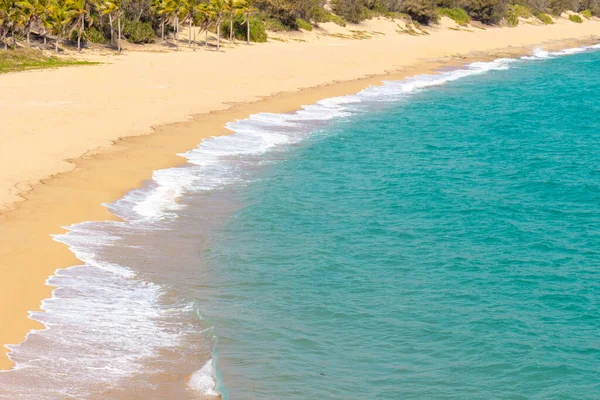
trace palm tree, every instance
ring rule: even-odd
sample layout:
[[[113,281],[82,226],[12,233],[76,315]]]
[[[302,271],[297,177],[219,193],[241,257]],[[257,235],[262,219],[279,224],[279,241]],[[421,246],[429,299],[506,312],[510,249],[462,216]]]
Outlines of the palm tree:
[[[221,32],[220,34],[222,19],[224,14],[226,10],[224,0],[211,0],[211,6],[214,18],[217,25],[217,51],[220,51],[220,40]]]
[[[181,22],[184,23],[187,19],[188,25],[188,43],[189,47],[192,47],[192,26],[194,21],[196,17],[197,9],[197,0],[181,0],[180,13],[182,20]]]
[[[70,11],[73,18],[76,22],[76,28],[78,32],[78,36],[77,45],[78,51],[81,51],[81,38],[85,28],[85,20],[89,12],[86,2],[86,0],[68,0],[67,5]]]
[[[101,6],[101,10],[102,15],[109,15],[109,21],[111,29],[111,46],[114,42],[113,38],[114,34],[114,25],[113,27],[114,20],[114,16],[116,16],[118,29],[117,45],[117,49],[120,54],[121,50],[121,38],[122,34],[121,27],[121,0],[105,0]]]
[[[208,39],[209,29],[212,24],[213,20],[215,17],[215,13],[213,8],[211,4],[202,2],[198,5],[196,10],[202,25],[205,32],[205,46],[208,46]]]
[[[233,41],[233,22],[234,16],[237,10],[237,0],[225,0],[225,11],[229,12],[230,22],[230,33],[229,40],[231,44]]]
[[[11,13],[12,13],[11,9],[15,3],[11,0],[0,0],[0,31],[2,40],[4,45],[4,49],[7,50],[8,48],[8,43],[7,36],[11,29],[12,20],[11,17]]]
[[[30,35],[31,27],[36,19],[37,17],[37,12],[38,8],[36,4],[38,0],[21,0],[16,3],[22,13],[21,17],[24,25],[23,28],[25,30],[27,43],[28,47],[30,44]]]
[[[49,5],[48,10],[48,18],[51,31],[56,37],[55,44],[55,50],[57,54],[59,51],[59,45],[61,40],[66,34],[67,27],[68,27],[72,20],[72,14],[68,9],[65,4],[60,4],[57,0],[53,0]]]
[[[152,0],[152,3],[150,7],[151,14],[155,15],[160,17],[161,29],[161,41],[164,42],[165,26],[166,20],[165,16],[163,12],[164,1],[162,0]]]
[[[179,49],[179,40],[178,42],[179,34],[179,16],[181,9],[181,0],[164,0],[161,9],[161,13],[167,18],[173,17],[173,25],[175,29],[175,37],[177,49]]]
[[[256,11],[257,9],[253,7],[253,0],[242,0],[242,2],[239,7],[240,12],[245,16],[245,20],[244,23],[246,24],[247,32],[247,44],[250,44],[250,15]]]

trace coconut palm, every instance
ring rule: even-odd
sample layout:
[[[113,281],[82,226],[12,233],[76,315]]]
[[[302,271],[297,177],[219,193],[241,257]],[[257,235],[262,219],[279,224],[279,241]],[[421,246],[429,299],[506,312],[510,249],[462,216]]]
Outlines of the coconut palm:
[[[208,39],[209,29],[215,17],[215,14],[212,5],[209,3],[205,3],[203,2],[198,5],[196,10],[200,24],[205,32],[205,46],[208,46]]]
[[[181,17],[181,22],[183,23],[188,22],[188,43],[189,47],[192,47],[192,26],[196,18],[197,14],[197,0],[182,0],[181,3],[179,13]]]
[[[160,17],[161,33],[161,41],[164,42],[164,41],[166,18],[163,12],[162,12],[164,4],[164,0],[152,0],[151,7],[150,5],[150,10],[151,14],[155,16]]]
[[[86,0],[67,0],[66,4],[72,16],[75,21],[78,34],[77,45],[78,51],[81,51],[81,38],[85,28],[85,21],[89,13],[89,8]]]
[[[211,0],[210,6],[212,10],[213,16],[217,26],[217,51],[220,51],[220,46],[221,26],[222,20],[224,15],[226,11],[226,8],[224,0]]]
[[[173,25],[175,29],[175,38],[177,49],[179,48],[179,15],[181,11],[181,4],[182,0],[163,0],[163,3],[161,7],[161,13],[167,20],[172,19],[173,21]]]
[[[224,0],[225,11],[229,14],[230,20],[229,29],[230,27],[230,31],[229,40],[231,44],[233,41],[233,23],[234,17],[238,9],[238,4],[237,0]]]
[[[250,18],[251,14],[258,10],[253,6],[253,0],[242,0],[242,1],[239,6],[239,10],[241,14],[245,16],[244,24],[246,24],[247,32],[247,44],[250,44]]]
[[[21,11],[21,16],[23,23],[23,30],[25,31],[27,44],[29,47],[30,43],[30,34],[31,28],[33,24],[37,18],[37,12],[38,8],[36,4],[38,0],[21,0],[16,3]]]
[[[54,0],[49,3],[48,10],[48,20],[51,32],[51,33],[55,35],[55,50],[58,54],[60,42],[66,35],[67,29],[72,20],[72,14],[66,5],[56,0]]]
[[[8,41],[7,37],[11,29],[12,22],[11,15],[11,9],[14,5],[14,1],[10,0],[0,0],[0,33],[2,41],[4,45],[4,49],[7,50],[8,48]]]
[[[121,26],[121,5],[122,7],[121,0],[105,0],[100,7],[102,15],[109,15],[109,22],[111,29],[111,44],[115,43],[113,39],[114,35],[114,21],[116,17],[118,33],[117,40],[117,49],[120,54],[121,50],[121,39],[122,35]]]

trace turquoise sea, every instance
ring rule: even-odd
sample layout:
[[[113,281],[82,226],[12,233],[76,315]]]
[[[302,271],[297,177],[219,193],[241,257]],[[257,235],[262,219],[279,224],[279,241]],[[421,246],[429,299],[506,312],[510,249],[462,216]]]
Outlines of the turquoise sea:
[[[552,53],[536,50],[531,57],[483,62],[370,88],[354,95],[327,99],[291,114],[260,114],[227,125],[235,134],[207,140],[185,155],[188,165],[155,172],[153,180],[108,207],[124,221],[89,222],[69,227],[69,233],[54,238],[68,245],[84,264],[57,272],[48,282],[58,288],[43,305],[45,313],[31,313],[49,329],[31,333],[23,344],[11,347],[18,369],[0,375],[0,399],[87,398],[170,398],[251,400],[416,399],[600,399],[600,50],[595,46]]]
[[[217,234],[208,256],[209,282],[217,288],[210,299],[202,299],[201,309],[216,327],[220,368],[231,399],[599,399],[600,389],[600,52],[511,64],[508,69],[461,79],[337,121],[317,132],[242,191],[243,206]]]

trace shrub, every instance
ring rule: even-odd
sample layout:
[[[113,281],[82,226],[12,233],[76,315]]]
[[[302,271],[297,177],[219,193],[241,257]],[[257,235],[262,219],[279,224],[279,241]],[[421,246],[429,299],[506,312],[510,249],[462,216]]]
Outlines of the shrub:
[[[547,14],[543,13],[538,13],[537,15],[536,13],[536,18],[545,24],[553,24],[554,22],[551,17]]]
[[[588,9],[581,11],[581,15],[586,18],[592,18],[592,11]]]
[[[413,20],[421,24],[425,24],[426,25],[438,19],[437,9],[435,8],[435,4],[433,0],[405,0],[402,4],[402,11],[409,15]]]
[[[471,18],[464,9],[460,8],[440,8],[437,12],[441,15],[446,16],[458,23],[460,25],[467,25],[471,20]]]
[[[153,43],[156,39],[156,35],[150,23],[149,22],[133,21],[129,21],[125,20],[123,26],[123,36],[127,38],[130,42],[138,44],[149,43]]]
[[[570,15],[569,16],[569,20],[575,23],[582,23],[583,21],[579,15],[572,14]]]
[[[518,25],[520,17],[524,18],[528,18],[532,16],[532,12],[528,7],[520,5],[510,5],[507,9],[505,19],[506,17],[506,22],[508,26],[512,26],[513,27]]]
[[[86,39],[93,43],[101,44],[106,42],[107,41],[102,32],[94,27],[90,27],[85,31],[85,35]]]
[[[311,31],[313,30],[313,26],[308,22],[300,18],[299,18],[297,19],[296,20],[296,24],[298,27],[299,28],[306,31]]]
[[[251,17],[250,20],[250,42],[266,42],[268,37],[265,29],[265,25],[259,18]],[[247,41],[247,24],[242,20],[234,20],[234,37],[238,40],[243,41]],[[230,25],[228,20],[221,25],[221,36],[228,38],[230,33]]]
[[[313,18],[314,22],[319,23],[333,22],[338,25],[344,27],[346,26],[346,22],[343,17],[341,17],[330,12],[321,7],[318,7],[313,14]]]
[[[506,8],[506,4],[504,0],[472,0],[464,4],[465,9],[473,20],[479,21],[485,24],[495,24],[499,22],[504,15]]]
[[[284,25],[280,20],[273,18],[269,18],[264,21],[264,23],[265,29],[269,31],[276,32],[289,31],[293,29],[292,27]]]
[[[365,8],[362,1],[350,0],[333,0],[332,4],[333,10],[336,14],[342,17],[346,20],[350,22],[357,23],[364,19],[365,19]]]

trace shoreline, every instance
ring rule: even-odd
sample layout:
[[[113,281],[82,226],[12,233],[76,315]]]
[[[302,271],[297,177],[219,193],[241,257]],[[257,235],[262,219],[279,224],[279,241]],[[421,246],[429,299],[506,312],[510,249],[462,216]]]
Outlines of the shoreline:
[[[117,139],[108,147],[101,147],[82,156],[67,161],[75,166],[66,172],[57,173],[35,185],[23,196],[26,201],[12,204],[12,208],[0,214],[1,227],[0,238],[5,244],[0,252],[0,265],[4,265],[0,317],[4,326],[12,325],[0,333],[0,342],[14,344],[21,342],[29,330],[45,328],[40,324],[26,317],[27,310],[39,310],[40,302],[51,295],[53,288],[46,285],[46,279],[58,269],[81,264],[66,246],[51,239],[48,235],[65,232],[60,227],[84,221],[117,219],[101,204],[115,201],[151,177],[154,170],[185,164],[185,159],[176,154],[194,148],[205,138],[228,134],[225,123],[261,112],[283,113],[298,110],[302,105],[311,104],[322,99],[355,93],[369,86],[381,84],[383,80],[400,80],[410,76],[434,72],[444,68],[458,67],[474,61],[483,61],[504,57],[516,57],[530,53],[536,47],[543,46],[547,49],[561,49],[599,42],[589,38],[576,40],[570,39],[495,50],[474,51],[455,57],[444,57],[435,61],[420,60],[395,72],[322,85],[311,88],[274,94],[252,102],[229,103],[228,109],[193,115],[188,121],[158,126],[151,133]],[[11,368],[12,362],[6,357],[0,357],[0,369]]]

